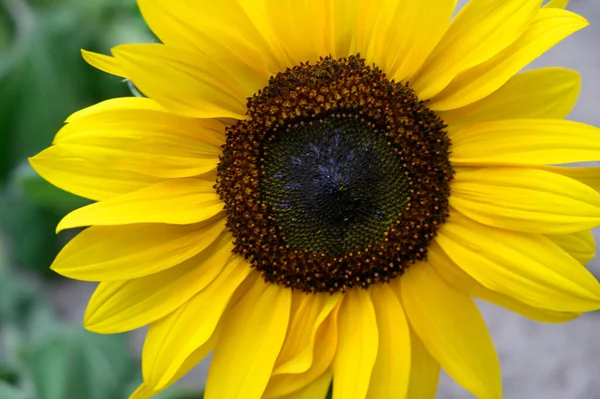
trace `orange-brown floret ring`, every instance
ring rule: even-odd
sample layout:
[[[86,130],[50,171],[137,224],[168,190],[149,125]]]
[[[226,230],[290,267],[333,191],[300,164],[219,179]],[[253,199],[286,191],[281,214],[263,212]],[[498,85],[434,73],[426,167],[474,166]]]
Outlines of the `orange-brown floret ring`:
[[[248,119],[227,128],[227,139],[218,169],[217,190],[226,205],[228,227],[234,236],[235,252],[244,256],[252,266],[259,270],[266,281],[308,292],[335,292],[392,280],[413,263],[426,258],[427,248],[448,215],[448,200],[453,172],[448,159],[449,143],[444,124],[406,84],[389,81],[377,66],[367,66],[358,55],[342,59],[323,58],[314,65],[302,64],[270,78],[269,85],[248,100]]]

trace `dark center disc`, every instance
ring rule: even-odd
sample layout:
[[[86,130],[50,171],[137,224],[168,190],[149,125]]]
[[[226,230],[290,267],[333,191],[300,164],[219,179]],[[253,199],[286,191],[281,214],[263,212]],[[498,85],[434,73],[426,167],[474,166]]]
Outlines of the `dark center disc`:
[[[403,173],[402,162],[393,149],[387,143],[387,137],[372,124],[360,120],[357,115],[350,114],[342,116],[320,115],[318,120],[288,128],[268,138],[263,147],[263,169],[264,183],[261,188],[264,201],[272,206],[272,216],[281,228],[281,232],[290,248],[323,254],[327,257],[338,257],[347,252],[358,250],[383,239],[385,234],[405,207],[408,200],[408,180]]]
[[[226,206],[227,224],[234,237],[234,252],[244,256],[266,281],[309,292],[333,292],[388,281],[398,276],[410,265],[426,258],[427,249],[439,226],[447,219],[449,187],[453,172],[448,157],[449,140],[444,130],[444,124],[407,85],[387,80],[378,67],[368,67],[358,55],[344,59],[325,58],[314,65],[302,64],[270,78],[269,85],[248,100],[248,119],[227,128],[227,140],[218,169],[217,190]]]

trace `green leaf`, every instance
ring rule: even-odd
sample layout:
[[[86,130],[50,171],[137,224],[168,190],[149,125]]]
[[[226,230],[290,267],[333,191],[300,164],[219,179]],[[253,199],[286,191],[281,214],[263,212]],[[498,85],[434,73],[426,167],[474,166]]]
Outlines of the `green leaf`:
[[[61,326],[51,306],[43,294],[43,288],[39,280],[34,278],[29,274],[13,273],[4,275],[0,280],[0,324],[3,328],[0,336],[4,349],[2,358],[9,364],[14,364],[20,355],[18,352],[21,345],[26,342],[43,338],[50,334],[57,334]]]
[[[2,72],[8,68],[0,61],[0,87],[2,87],[0,94],[0,121],[2,121],[0,125],[0,181],[4,180],[9,174],[13,160],[12,148],[13,146],[13,138],[12,134],[15,121],[15,115],[17,111],[18,105],[16,100],[20,93],[20,87],[21,83],[11,72],[3,78]]]
[[[86,23],[90,18],[85,12],[92,12],[85,7],[65,7],[52,7],[30,14],[31,28],[19,36],[10,52],[11,60],[7,64],[9,70],[4,74],[0,74],[0,106],[6,105],[9,109],[2,113],[2,137],[10,136],[10,152],[8,153],[10,164],[14,165],[26,157],[33,155],[49,145],[55,133],[61,128],[66,117],[73,112],[99,100],[91,92],[87,74],[90,67],[81,58],[80,49],[86,47],[93,37],[101,36],[101,31],[90,31]]]
[[[6,13],[0,13],[0,53],[6,54],[13,39],[13,28],[10,19]]]
[[[8,267],[9,257],[7,250],[6,239],[2,231],[0,229],[0,281],[7,276],[8,271]]]
[[[36,344],[25,352],[25,362],[37,391],[37,399],[56,399],[75,398],[98,399],[117,398],[116,393],[120,393],[125,382],[129,380],[133,366],[129,357],[125,337],[120,335],[103,336],[87,332],[78,327],[63,331]]]
[[[1,359],[0,360],[0,385],[3,383],[7,384],[12,385],[17,381],[18,381],[18,376],[15,370],[12,368],[5,362]]]
[[[38,271],[50,275],[54,274],[49,267],[60,246],[59,239],[55,233],[55,228],[61,217],[53,212],[43,209],[18,195],[12,195],[5,191],[0,190],[0,225],[11,239],[11,243],[15,256],[19,262]]]
[[[23,321],[27,318],[32,308],[32,304],[39,298],[40,286],[34,281],[26,281],[23,277],[5,273],[0,280],[0,325],[22,325]]]
[[[0,398],[5,399],[29,399],[25,392],[16,387],[12,386],[5,382],[0,381]]]
[[[64,215],[79,207],[89,204],[90,201],[66,192],[41,179],[28,163],[23,162],[11,173],[8,183],[4,191],[0,190],[0,224],[12,240],[12,245],[18,261],[46,275],[54,275],[48,268],[66,238],[73,235],[75,231],[66,231],[57,236],[54,230],[57,224]]]
[[[83,67],[74,62],[75,57],[79,58],[78,47],[79,38],[71,30],[72,40],[60,40],[57,32],[61,28],[60,21],[38,17],[35,31],[21,42],[25,49],[23,55],[6,79],[20,82],[18,95],[13,97],[16,107],[10,133],[13,139],[12,158],[13,164],[28,156],[34,155],[50,144],[52,138],[68,115],[79,108],[80,104],[88,102],[87,95],[81,89]]]

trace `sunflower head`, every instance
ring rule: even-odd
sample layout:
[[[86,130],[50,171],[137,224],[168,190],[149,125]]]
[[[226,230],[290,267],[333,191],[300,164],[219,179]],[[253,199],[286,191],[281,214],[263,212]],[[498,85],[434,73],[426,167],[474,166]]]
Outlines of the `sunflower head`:
[[[377,66],[369,67],[358,55],[335,61],[329,56],[312,65],[307,63],[286,70],[271,78],[268,85],[248,100],[248,118],[226,129],[226,143],[218,169],[217,190],[226,207],[228,224],[235,239],[235,252],[245,257],[261,274],[266,281],[309,292],[333,292],[387,281],[398,276],[409,264],[425,259],[428,245],[447,216],[449,188],[452,172],[448,157],[449,141],[442,122],[406,84],[389,81]]]
[[[566,10],[564,0],[471,0],[455,15],[455,0],[289,0],[225,0],[213,2],[138,0],[143,16],[162,43],[116,46],[111,57],[84,51],[84,58],[97,68],[125,78],[146,97],[112,99],[73,114],[50,147],[30,160],[41,176],[63,189],[97,201],[66,216],[57,228],[87,227],[60,252],[51,268],[67,277],[101,282],[89,303],[84,322],[88,330],[112,334],[150,325],[142,356],[143,382],[131,399],[147,398],[169,387],[213,350],[205,398],[324,398],[332,384],[333,399],[400,398],[434,398],[440,367],[478,399],[499,399],[503,395],[497,354],[473,298],[481,298],[542,322],[565,322],[600,307],[600,285],[583,265],[594,256],[595,246],[590,230],[600,224],[599,167],[568,167],[570,163],[600,161],[600,133],[596,127],[564,120],[576,101],[581,84],[579,73],[559,67],[517,72],[556,43],[588,24],[583,18]]]

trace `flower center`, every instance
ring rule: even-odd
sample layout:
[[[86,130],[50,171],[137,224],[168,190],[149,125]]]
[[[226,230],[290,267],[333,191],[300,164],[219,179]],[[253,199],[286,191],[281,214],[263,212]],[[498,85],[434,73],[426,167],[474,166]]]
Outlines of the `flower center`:
[[[444,130],[444,124],[407,85],[387,80],[379,68],[367,66],[358,55],[344,59],[323,58],[314,65],[302,64],[272,77],[267,86],[248,100],[248,119],[227,128],[227,140],[218,170],[217,189],[226,206],[228,226],[234,236],[236,253],[242,254],[266,281],[309,292],[335,292],[391,280],[400,275],[412,263],[426,258],[428,245],[447,216],[449,185],[453,172],[448,159],[449,140]]]
[[[347,252],[358,250],[383,239],[385,234],[405,207],[408,200],[408,179],[403,173],[402,163],[385,135],[379,133],[381,128],[348,111],[348,114],[321,114],[319,120],[303,122],[280,131],[272,132],[263,145],[262,173],[263,177],[262,194],[265,202],[271,205],[273,217],[281,228],[281,233],[290,247],[298,248],[330,257],[342,256]]]

